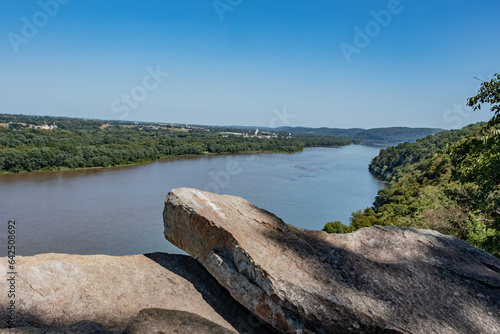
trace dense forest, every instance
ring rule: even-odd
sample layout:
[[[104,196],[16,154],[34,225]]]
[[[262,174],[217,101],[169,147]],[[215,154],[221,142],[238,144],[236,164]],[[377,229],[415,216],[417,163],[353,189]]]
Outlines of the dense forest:
[[[391,146],[386,149],[381,150],[380,154],[372,160],[369,166],[369,171],[383,181],[389,182],[393,180],[397,180],[411,169],[413,164],[417,163],[425,159],[430,158],[439,151],[448,149],[455,143],[471,135],[483,125],[479,123],[467,126],[462,129],[458,130],[445,131],[420,139],[413,143],[402,143],[396,146]]]
[[[385,149],[370,164],[370,172],[388,182],[388,188],[380,190],[371,208],[354,212],[351,218],[351,225],[347,226],[339,222],[328,223],[323,230],[332,233],[347,233],[360,228],[375,225],[390,225],[432,229],[455,236],[500,257],[500,74],[489,82],[484,82],[477,96],[470,98],[467,103],[475,109],[480,109],[482,103],[491,105],[495,116],[487,123],[481,123],[468,126],[460,130],[446,132],[424,138],[414,143],[407,143]]]
[[[196,155],[214,153],[269,152],[296,152],[306,147],[347,145],[360,142],[348,138],[297,136],[290,138],[282,136],[267,138],[255,136],[241,136],[227,135],[197,127],[184,128],[172,126],[115,122],[106,122],[91,120],[15,115],[0,115],[0,172],[17,172],[69,168],[102,167],[140,163],[154,160],[163,157],[185,155]],[[58,126],[53,129],[46,129],[48,124]],[[43,128],[32,128],[38,126]]]

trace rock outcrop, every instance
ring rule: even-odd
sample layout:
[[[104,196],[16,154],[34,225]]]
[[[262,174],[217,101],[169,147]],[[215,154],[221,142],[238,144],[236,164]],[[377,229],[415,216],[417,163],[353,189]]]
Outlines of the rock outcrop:
[[[236,332],[227,329],[196,314],[182,311],[159,309],[146,309],[141,311],[132,324],[127,327],[123,334],[165,333],[186,334],[236,334]]]
[[[50,333],[73,333],[84,326],[86,332],[100,333],[99,324],[107,331],[120,332],[132,323],[141,310],[151,308],[169,309],[194,313],[228,330],[244,333],[249,326],[256,321],[254,315],[235,301],[223,287],[196,261],[189,256],[155,253],[145,255],[123,256],[44,254],[30,257],[16,257],[17,264],[16,293],[17,318],[16,326],[50,328]],[[7,324],[6,306],[9,302],[6,291],[8,291],[7,281],[3,278],[0,282],[0,328],[5,328]],[[7,258],[0,258],[0,272],[7,272]],[[36,328],[18,328],[17,333],[38,332]],[[265,325],[259,328],[264,333],[271,333]]]
[[[376,226],[341,235],[305,230],[288,225],[272,214],[253,205],[242,198],[212,194],[193,189],[182,188],[173,190],[167,195],[164,213],[165,237],[200,261],[221,284],[228,289],[234,298],[278,329],[287,333],[500,333],[500,260],[455,238],[432,231],[406,228]]]
[[[237,333],[193,313],[175,310],[157,309],[145,309],[140,311],[135,320],[120,334],[151,334],[155,333],[198,334],[237,334]],[[0,329],[0,334],[113,334],[113,332],[104,329],[102,325],[91,321],[82,321],[75,324],[66,326],[48,328],[27,327],[23,327],[11,329]]]

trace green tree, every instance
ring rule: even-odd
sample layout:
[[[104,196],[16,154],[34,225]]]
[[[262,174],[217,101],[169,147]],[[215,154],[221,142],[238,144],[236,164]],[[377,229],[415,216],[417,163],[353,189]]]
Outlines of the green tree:
[[[451,151],[455,167],[453,171],[454,177],[458,179],[466,196],[466,203],[473,208],[474,216],[471,225],[476,230],[468,234],[476,240],[480,240],[480,246],[498,256],[500,255],[500,125],[500,75],[496,74],[494,78],[487,82],[483,82],[477,95],[468,99],[468,105],[475,110],[481,109],[481,104],[491,104],[491,110],[494,114],[490,121],[478,131],[476,135],[470,137],[454,146]]]
[[[468,105],[478,111],[483,103],[490,105],[493,116],[489,122],[470,125],[460,130],[444,132],[418,140],[414,143],[406,143],[383,150],[370,164],[370,171],[390,184],[387,188],[379,191],[372,208],[353,212],[351,219],[351,228],[357,229],[374,225],[394,225],[430,229],[453,235],[500,258],[500,75],[496,74],[492,80],[483,83],[476,96],[469,98]]]
[[[495,74],[493,79],[487,82],[482,83],[478,93],[476,96],[469,98],[467,104],[475,110],[481,109],[481,105],[486,103],[492,105],[490,110],[495,114],[490,121],[491,125],[497,124],[500,120],[500,74]]]

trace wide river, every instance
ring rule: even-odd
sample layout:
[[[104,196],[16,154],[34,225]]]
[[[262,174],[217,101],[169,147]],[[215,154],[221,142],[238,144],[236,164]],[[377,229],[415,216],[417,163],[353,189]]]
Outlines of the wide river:
[[[352,145],[336,148],[309,148],[300,153],[286,154],[236,155],[206,156],[187,158],[165,159],[137,166],[97,169],[9,174],[0,175],[0,246],[1,256],[5,256],[7,247],[7,220],[16,220],[16,243],[17,255],[29,255],[52,252],[60,253],[124,255],[158,252],[183,253],[163,238],[162,214],[165,197],[170,189],[181,187],[191,187],[214,192],[240,196],[280,217],[287,223],[308,229],[319,230],[328,222],[338,220],[348,225],[351,212],[371,206],[377,193],[384,185],[369,173],[368,166],[371,159],[379,153],[380,147],[360,145]]]

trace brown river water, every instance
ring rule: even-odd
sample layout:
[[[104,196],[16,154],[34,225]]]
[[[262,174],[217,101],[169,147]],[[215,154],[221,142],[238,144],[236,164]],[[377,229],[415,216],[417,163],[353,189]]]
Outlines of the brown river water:
[[[335,148],[309,148],[299,153],[288,154],[228,155],[165,159],[137,166],[66,171],[38,172],[0,175],[0,255],[5,256],[7,252],[7,226],[9,220],[16,220],[16,245],[17,255],[29,255],[52,252],[59,253],[124,255],[157,252],[184,253],[164,239],[162,216],[165,197],[169,190],[179,187],[191,187],[214,192],[240,196],[280,217],[287,223],[309,229],[320,230],[329,221],[339,220],[348,225],[351,212],[371,206],[377,191],[385,186],[368,172],[368,165],[371,159],[378,154],[381,147],[356,145]]]

